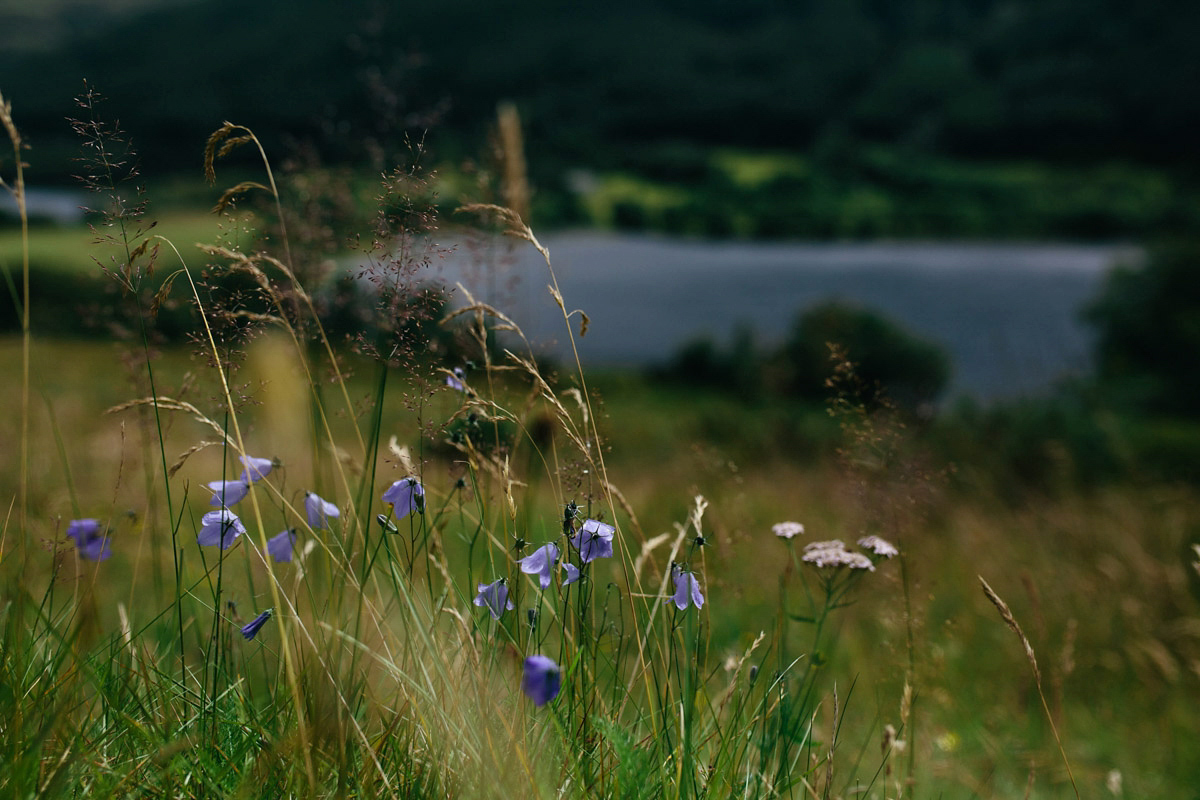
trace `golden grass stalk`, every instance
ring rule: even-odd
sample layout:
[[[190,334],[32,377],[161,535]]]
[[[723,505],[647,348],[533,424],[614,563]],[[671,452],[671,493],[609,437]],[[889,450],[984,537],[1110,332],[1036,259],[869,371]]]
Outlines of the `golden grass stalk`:
[[[21,226],[22,256],[22,395],[19,503],[19,527],[22,532],[20,545],[22,569],[26,566],[26,549],[30,413],[30,356],[31,338],[30,315],[30,266],[28,217],[22,156],[23,142],[12,118],[11,105],[0,93],[0,122],[12,143],[15,165],[14,185],[10,187],[0,178],[0,187],[10,191],[17,205]]]
[[[1028,639],[1023,632],[1007,604],[1003,601],[982,576],[978,576],[985,596],[997,609],[1003,621],[1020,639],[1032,669],[1038,694],[1068,774],[1076,799],[1080,797],[1069,761],[1043,691],[1041,674],[1037,662],[1035,653]]]

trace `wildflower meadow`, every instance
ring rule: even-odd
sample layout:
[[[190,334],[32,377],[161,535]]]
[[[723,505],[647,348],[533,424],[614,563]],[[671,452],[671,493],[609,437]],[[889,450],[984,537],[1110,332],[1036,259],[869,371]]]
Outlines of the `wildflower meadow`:
[[[22,313],[22,334],[5,341],[0,616],[0,791],[15,797],[824,798],[1167,796],[1194,778],[1195,711],[1142,712],[1156,697],[1169,710],[1199,662],[1189,560],[1175,550],[1198,511],[1192,491],[1155,484],[1011,505],[960,489],[972,475],[922,446],[920,423],[856,383],[853,360],[834,349],[820,436],[761,432],[772,409],[757,409],[544,359],[515,314],[475,287],[437,285],[437,266],[451,239],[539,251],[545,272],[521,278],[545,288],[562,312],[561,342],[604,335],[606,320],[587,318],[587,298],[562,296],[552,253],[501,196],[463,206],[448,233],[416,157],[379,176],[370,225],[330,258],[304,214],[316,188],[287,181],[254,130],[227,121],[190,154],[213,184],[212,236],[199,244],[159,233],[126,136],[105,120],[95,94],[80,96],[81,171],[93,198],[91,268],[106,275],[112,293],[89,299],[121,334],[106,342],[40,337],[31,311],[29,232],[8,286]],[[0,104],[11,151],[0,163],[3,188],[20,203],[38,152],[20,137],[20,109]],[[794,452],[815,441],[811,458],[790,460],[757,443],[794,435]],[[180,338],[162,337],[167,323],[187,322]],[[234,180],[225,187],[225,163],[240,158]]]

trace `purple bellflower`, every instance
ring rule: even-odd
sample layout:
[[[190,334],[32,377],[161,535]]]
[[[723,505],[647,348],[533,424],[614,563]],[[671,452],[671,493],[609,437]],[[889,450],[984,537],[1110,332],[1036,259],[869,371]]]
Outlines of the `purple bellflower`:
[[[476,606],[487,608],[494,619],[499,619],[504,610],[511,610],[516,607],[508,596],[508,590],[505,579],[501,578],[490,584],[479,584],[477,588],[478,593],[474,600]]]
[[[246,625],[242,627],[241,632],[246,640],[253,640],[259,631],[272,615],[272,610],[269,609],[259,614],[256,618]]]
[[[584,564],[589,563],[598,558],[607,558],[613,555],[613,540],[616,527],[588,518],[582,525],[578,534],[571,541],[578,551]]]
[[[270,459],[258,458],[247,455],[239,457],[244,467],[239,479],[246,484],[254,483],[266,477],[271,471],[274,465],[274,461]]]
[[[522,572],[526,574],[535,574],[539,575],[540,588],[544,590],[551,584],[553,570],[559,559],[559,548],[551,542],[539,548],[530,555],[523,558],[517,562]]]
[[[558,694],[561,688],[562,676],[560,667],[550,658],[540,655],[533,655],[525,659],[523,667],[522,690],[533,702],[536,706],[540,707],[553,700]]]
[[[275,561],[280,563],[292,561],[294,545],[296,538],[296,533],[294,529],[285,530],[269,539],[267,543],[267,552]]]
[[[690,602],[698,609],[703,607],[705,601],[693,572],[685,572],[680,565],[672,565],[672,575],[675,587],[675,591],[672,597],[673,602],[680,611],[686,610]]]
[[[396,519],[402,519],[412,512],[424,513],[425,501],[425,490],[416,477],[410,476],[395,482],[383,493],[382,498],[384,502],[392,505]]]
[[[246,530],[239,518],[226,508],[222,508],[218,510],[205,513],[202,518],[202,526],[197,539],[198,543],[205,546],[220,545],[221,549],[228,549]]]
[[[217,481],[211,482],[205,485],[213,494],[209,504],[213,506],[231,507],[241,501],[249,491],[249,484],[243,480],[234,481]]]
[[[465,386],[463,382],[465,378],[465,373],[462,367],[454,367],[452,375],[447,375],[445,381],[446,385],[456,390],[461,392],[465,391]]]
[[[75,541],[76,547],[82,557],[88,560],[101,561],[108,558],[112,555],[108,536],[101,530],[99,522],[95,519],[87,518],[68,522],[67,535]]]
[[[564,562],[563,567],[565,570],[567,575],[563,583],[564,586],[569,585],[579,580],[581,576],[581,570],[576,566],[568,562]]]
[[[340,511],[336,505],[325,500],[314,493],[305,492],[305,506],[307,518],[310,527],[314,529],[325,529],[329,527],[329,518],[340,518]]]

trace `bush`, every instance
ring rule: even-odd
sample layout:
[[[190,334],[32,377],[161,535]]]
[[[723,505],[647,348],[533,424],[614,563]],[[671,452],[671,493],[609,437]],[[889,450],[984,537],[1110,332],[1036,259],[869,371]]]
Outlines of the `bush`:
[[[1193,243],[1171,243],[1154,249],[1144,266],[1121,266],[1110,273],[1098,299],[1086,311],[1085,318],[1097,328],[1096,362],[1101,389],[1117,404],[1133,410],[1189,417],[1200,415],[1200,372],[1195,368],[1200,355],[1200,245]]]
[[[829,344],[835,344],[844,348],[847,359],[856,364],[856,374],[869,386],[881,389],[900,405],[912,410],[923,404],[935,401],[947,385],[951,373],[949,358],[941,348],[916,337],[878,313],[836,302],[830,302],[813,308],[800,316],[781,352],[784,370],[788,376],[787,387],[790,392],[803,398],[822,399],[828,396],[827,380],[831,372]]]

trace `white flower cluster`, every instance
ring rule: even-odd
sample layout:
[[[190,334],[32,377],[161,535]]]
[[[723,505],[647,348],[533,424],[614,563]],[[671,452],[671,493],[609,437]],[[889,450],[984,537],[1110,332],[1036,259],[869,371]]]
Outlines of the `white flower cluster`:
[[[806,546],[802,560],[811,563],[820,568],[845,566],[855,569],[875,570],[875,566],[867,556],[846,550],[844,543],[840,540],[832,540],[812,543]]]
[[[899,554],[898,548],[879,536],[871,535],[860,538],[856,544],[874,556],[848,550],[844,542],[840,540],[814,542],[805,546],[802,560],[820,568],[833,567],[845,567],[875,571],[876,560],[883,558],[891,558]],[[772,532],[781,539],[790,540],[795,536],[804,534],[805,529],[803,524],[791,520],[772,525]]]
[[[871,551],[877,555],[886,558],[892,558],[900,553],[894,545],[878,536],[871,535],[859,539],[857,543],[860,547]]]
[[[784,521],[776,524],[772,526],[772,530],[775,535],[780,538],[789,540],[798,535],[804,535],[804,524],[792,521]]]

